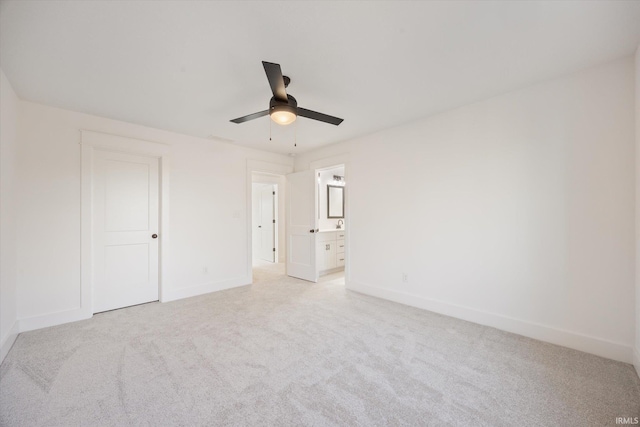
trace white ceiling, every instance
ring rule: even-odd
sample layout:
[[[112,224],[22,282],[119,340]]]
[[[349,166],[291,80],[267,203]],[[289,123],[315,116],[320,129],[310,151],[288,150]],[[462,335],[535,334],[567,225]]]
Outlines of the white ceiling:
[[[559,2],[398,2],[219,2],[11,1],[0,4],[0,65],[22,99],[201,137],[213,135],[239,144],[282,153],[299,153],[446,110],[632,53],[640,41],[640,1]],[[271,93],[260,61],[280,62],[284,73],[293,79],[288,89],[302,107],[345,118],[339,127],[300,118],[293,127],[273,126],[273,141],[269,141],[269,117],[237,125],[228,120],[268,108]],[[298,148],[292,147],[296,132]]]

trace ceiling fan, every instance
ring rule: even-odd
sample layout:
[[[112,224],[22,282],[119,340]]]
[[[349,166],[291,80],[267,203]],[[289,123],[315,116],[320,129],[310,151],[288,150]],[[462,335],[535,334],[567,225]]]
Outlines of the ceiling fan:
[[[287,94],[285,89],[287,88],[291,80],[289,77],[283,75],[279,64],[262,61],[263,66],[272,91],[273,95],[269,103],[269,109],[234,119],[230,121],[238,124],[264,116],[269,115],[274,122],[283,125],[287,125],[295,121],[298,116],[304,117],[315,120],[335,125],[339,125],[343,119],[303,108],[297,106],[297,100],[292,96]]]

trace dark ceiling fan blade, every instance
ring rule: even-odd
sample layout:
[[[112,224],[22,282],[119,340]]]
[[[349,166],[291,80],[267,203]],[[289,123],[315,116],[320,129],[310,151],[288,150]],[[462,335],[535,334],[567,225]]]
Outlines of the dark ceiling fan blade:
[[[298,106],[297,111],[299,116],[308,118],[328,123],[335,125],[339,125],[342,123],[343,119],[336,117],[317,112],[303,108],[299,107]]]
[[[248,115],[231,120],[230,121],[238,124],[255,119],[261,117],[265,116],[269,114],[269,110],[265,110],[260,112],[259,112]]]
[[[278,64],[262,61],[264,69],[266,74],[273,94],[276,99],[283,102],[288,102],[288,100],[283,77],[280,65]]]

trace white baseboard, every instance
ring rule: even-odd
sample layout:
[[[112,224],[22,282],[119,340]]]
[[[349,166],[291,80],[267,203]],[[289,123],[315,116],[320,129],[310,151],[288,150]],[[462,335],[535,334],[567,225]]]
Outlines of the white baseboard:
[[[93,314],[91,310],[78,308],[70,310],[47,314],[28,318],[19,319],[19,328],[20,332],[24,332],[44,328],[91,318]]]
[[[394,290],[387,289],[356,282],[350,281],[346,284],[347,289],[380,298],[446,315],[528,337],[626,363],[634,363],[633,348],[630,346],[587,335],[548,326],[494,313],[487,312],[438,300],[418,296]],[[640,364],[636,364],[637,369]]]
[[[242,276],[244,277],[235,278],[217,282],[208,283],[182,288],[176,288],[162,291],[161,302],[167,302],[196,296],[208,293],[232,288],[247,285],[251,283],[250,277]]]
[[[0,365],[9,352],[15,341],[18,335],[19,331],[19,325],[18,321],[15,321],[12,326],[7,335],[3,337],[0,343]]]
[[[640,349],[639,347],[635,347],[634,352],[634,362],[633,362],[636,372],[640,378]]]
[[[17,322],[17,332],[24,332],[92,318],[93,314],[91,309],[86,309],[78,308],[76,309],[27,318],[21,319]],[[247,276],[223,281],[210,283],[184,288],[173,289],[163,292],[161,299],[162,302],[166,302],[190,297],[249,284],[251,281]],[[1,350],[4,351],[4,343]]]

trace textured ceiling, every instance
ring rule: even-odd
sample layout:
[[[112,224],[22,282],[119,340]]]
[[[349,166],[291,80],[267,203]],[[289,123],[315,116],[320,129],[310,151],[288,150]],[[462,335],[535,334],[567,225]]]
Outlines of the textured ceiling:
[[[420,118],[633,53],[640,40],[640,1],[573,2],[397,2],[310,2],[70,1],[4,1],[0,7],[0,64],[20,97],[27,100],[201,137],[214,136],[240,144],[280,153],[301,152]],[[269,141],[270,121],[267,116],[238,126],[228,120],[267,108],[271,93],[260,61],[280,62],[284,73],[293,79],[288,89],[302,107],[345,118],[339,127],[300,118],[290,127],[272,126],[273,141]],[[292,145],[297,136],[298,148]]]

